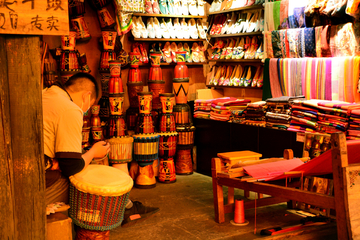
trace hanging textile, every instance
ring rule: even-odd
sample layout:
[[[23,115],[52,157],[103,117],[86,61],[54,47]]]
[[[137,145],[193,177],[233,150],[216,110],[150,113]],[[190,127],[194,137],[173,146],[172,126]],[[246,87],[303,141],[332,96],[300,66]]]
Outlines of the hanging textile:
[[[277,67],[278,69],[278,59],[274,58],[272,59],[270,59],[269,68],[269,75],[270,81],[271,93],[272,97],[278,97],[283,96],[281,90],[279,82],[278,72]]]
[[[332,67],[332,60],[330,58],[326,58],[325,71],[325,100],[332,100],[332,92],[331,79],[332,71],[331,73]]]
[[[315,49],[315,33],[314,28],[305,28],[304,30],[305,52],[305,56],[308,57],[314,57],[316,56]]]
[[[272,46],[273,52],[273,56],[276,58],[281,58],[283,57],[281,47],[282,46],[281,43],[279,31],[272,31],[271,34]]]
[[[316,53],[316,57],[322,57],[322,55],[321,50],[322,52],[321,43],[321,35],[323,28],[323,26],[317,26],[319,27],[315,27],[315,39]]]
[[[321,56],[324,57],[331,57],[330,44],[329,46],[330,36],[330,32],[329,25],[327,25],[322,29],[320,42]]]
[[[273,97],[271,93],[270,78],[269,73],[269,69],[270,59],[268,58],[266,59],[265,60],[264,66],[263,85],[263,89],[262,100],[265,100]]]
[[[274,29],[277,30],[279,29],[280,23],[280,6],[281,2],[279,1],[277,1],[273,3],[273,15]]]
[[[332,73],[331,78],[332,96],[332,100],[339,100],[339,85],[340,63],[340,59],[338,58],[333,58],[332,61]]]
[[[279,18],[280,24],[279,29],[285,29],[289,28],[288,15],[289,0],[282,0],[280,4],[280,20]]]

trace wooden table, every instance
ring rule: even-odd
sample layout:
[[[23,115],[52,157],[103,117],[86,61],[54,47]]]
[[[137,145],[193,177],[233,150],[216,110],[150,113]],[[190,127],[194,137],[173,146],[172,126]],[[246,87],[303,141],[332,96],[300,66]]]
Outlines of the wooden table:
[[[327,209],[336,209],[336,214],[338,239],[359,239],[360,235],[360,229],[356,227],[360,226],[360,218],[357,218],[355,214],[358,209],[358,202],[360,198],[360,193],[351,190],[351,178],[348,173],[351,171],[360,170],[360,165],[348,165],[346,138],[343,133],[333,133],[331,137],[332,149],[332,162],[333,170],[334,192],[334,196],[327,195],[306,191],[285,185],[285,181],[269,182],[258,182],[256,181],[250,182],[245,179],[232,176],[230,169],[226,168],[227,160],[216,158],[212,158],[212,174],[215,216],[215,221],[222,224],[225,220],[224,213],[230,213],[234,211],[234,192],[230,188],[236,188],[270,195],[270,198],[264,198],[256,200],[256,207],[270,205],[291,200],[302,202],[312,205]],[[223,186],[229,187],[228,201],[224,205]],[[245,209],[255,208],[254,201],[246,201],[244,204]],[[360,175],[356,180],[360,186]],[[353,194],[348,196],[347,192]]]

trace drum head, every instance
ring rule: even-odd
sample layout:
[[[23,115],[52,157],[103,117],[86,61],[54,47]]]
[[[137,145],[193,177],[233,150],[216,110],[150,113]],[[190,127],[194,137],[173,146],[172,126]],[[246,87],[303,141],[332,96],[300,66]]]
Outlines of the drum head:
[[[105,196],[117,196],[122,195],[129,192],[133,185],[133,181],[131,177],[122,171],[118,169],[111,167],[103,165],[88,165],[85,169],[78,173],[70,177],[70,182],[80,191],[92,194],[100,195]]]

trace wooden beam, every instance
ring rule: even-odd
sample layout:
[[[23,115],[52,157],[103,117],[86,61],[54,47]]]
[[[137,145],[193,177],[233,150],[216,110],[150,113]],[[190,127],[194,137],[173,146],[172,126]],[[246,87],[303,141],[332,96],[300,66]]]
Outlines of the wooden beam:
[[[13,197],[15,225],[15,239],[45,239],[45,227],[46,221],[44,189],[45,191],[45,177],[43,147],[43,138],[41,80],[40,36],[16,36],[10,35],[6,37],[6,53],[8,74],[9,96],[10,105],[11,133],[12,166],[14,175],[12,184],[14,185]]]
[[[344,187],[346,182],[344,174],[344,170],[348,165],[347,151],[346,138],[344,133],[333,133],[331,136],[332,165],[333,172],[334,194],[336,205],[336,213],[337,227],[338,239],[348,239],[351,234],[349,224],[348,206],[346,192],[344,191]]]
[[[242,189],[245,191],[250,191],[267,194],[273,196],[281,198],[303,202],[313,205],[325,208],[330,208],[335,209],[335,204],[334,197],[312,192],[303,191],[298,189],[280,186],[272,184],[259,182],[254,182],[250,183],[246,182],[243,182],[239,179],[223,179],[221,178],[217,180],[218,184],[231,187]]]
[[[2,239],[15,239],[15,218],[14,213],[15,209],[14,200],[14,189],[12,184],[14,180],[13,167],[11,148],[10,114],[9,93],[7,66],[6,45],[6,38],[0,35],[0,167],[0,187],[1,191],[0,198],[0,235]]]

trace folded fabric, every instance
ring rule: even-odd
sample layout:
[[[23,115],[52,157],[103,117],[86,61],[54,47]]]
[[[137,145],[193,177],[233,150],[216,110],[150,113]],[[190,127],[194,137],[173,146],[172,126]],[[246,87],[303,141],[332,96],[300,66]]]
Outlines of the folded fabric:
[[[250,103],[247,105],[249,109],[249,107],[255,107],[253,108],[258,107],[262,107],[266,105],[266,101],[257,101],[259,102]]]
[[[347,133],[348,135],[353,136],[360,137],[360,131],[358,130],[348,130]]]
[[[194,111],[198,110],[207,111],[207,110],[210,111],[211,110],[211,106],[195,106],[194,109]]]
[[[314,133],[317,132],[313,129],[307,128],[306,127],[291,125],[290,123],[290,125],[287,129],[288,131],[301,132],[305,132]]]
[[[205,104],[210,103],[210,105],[212,101],[216,99],[197,99],[193,102],[196,104],[199,103],[200,104],[204,103]]]
[[[286,114],[274,113],[270,112],[266,112],[266,117],[268,118],[272,118],[286,120],[290,120],[291,116]]]
[[[301,123],[305,125],[314,127],[315,129],[318,125],[317,122],[311,121],[305,119],[299,118],[293,116],[290,118],[294,121],[291,122]]]
[[[288,103],[292,102],[296,99],[305,99],[305,96],[301,95],[303,96],[283,96],[274,98],[270,98],[265,101],[268,103],[273,103],[271,102],[280,103]]]
[[[251,102],[251,100],[245,99],[239,99],[231,97],[227,99],[219,98],[221,99],[215,99],[212,103],[212,105],[227,106],[243,105]]]
[[[306,118],[304,119],[312,120],[316,121],[317,117],[317,114],[313,114],[312,112],[308,111],[292,111],[291,115],[294,116],[301,118]]]
[[[195,103],[194,106],[211,106],[211,102],[207,102],[209,103]]]

